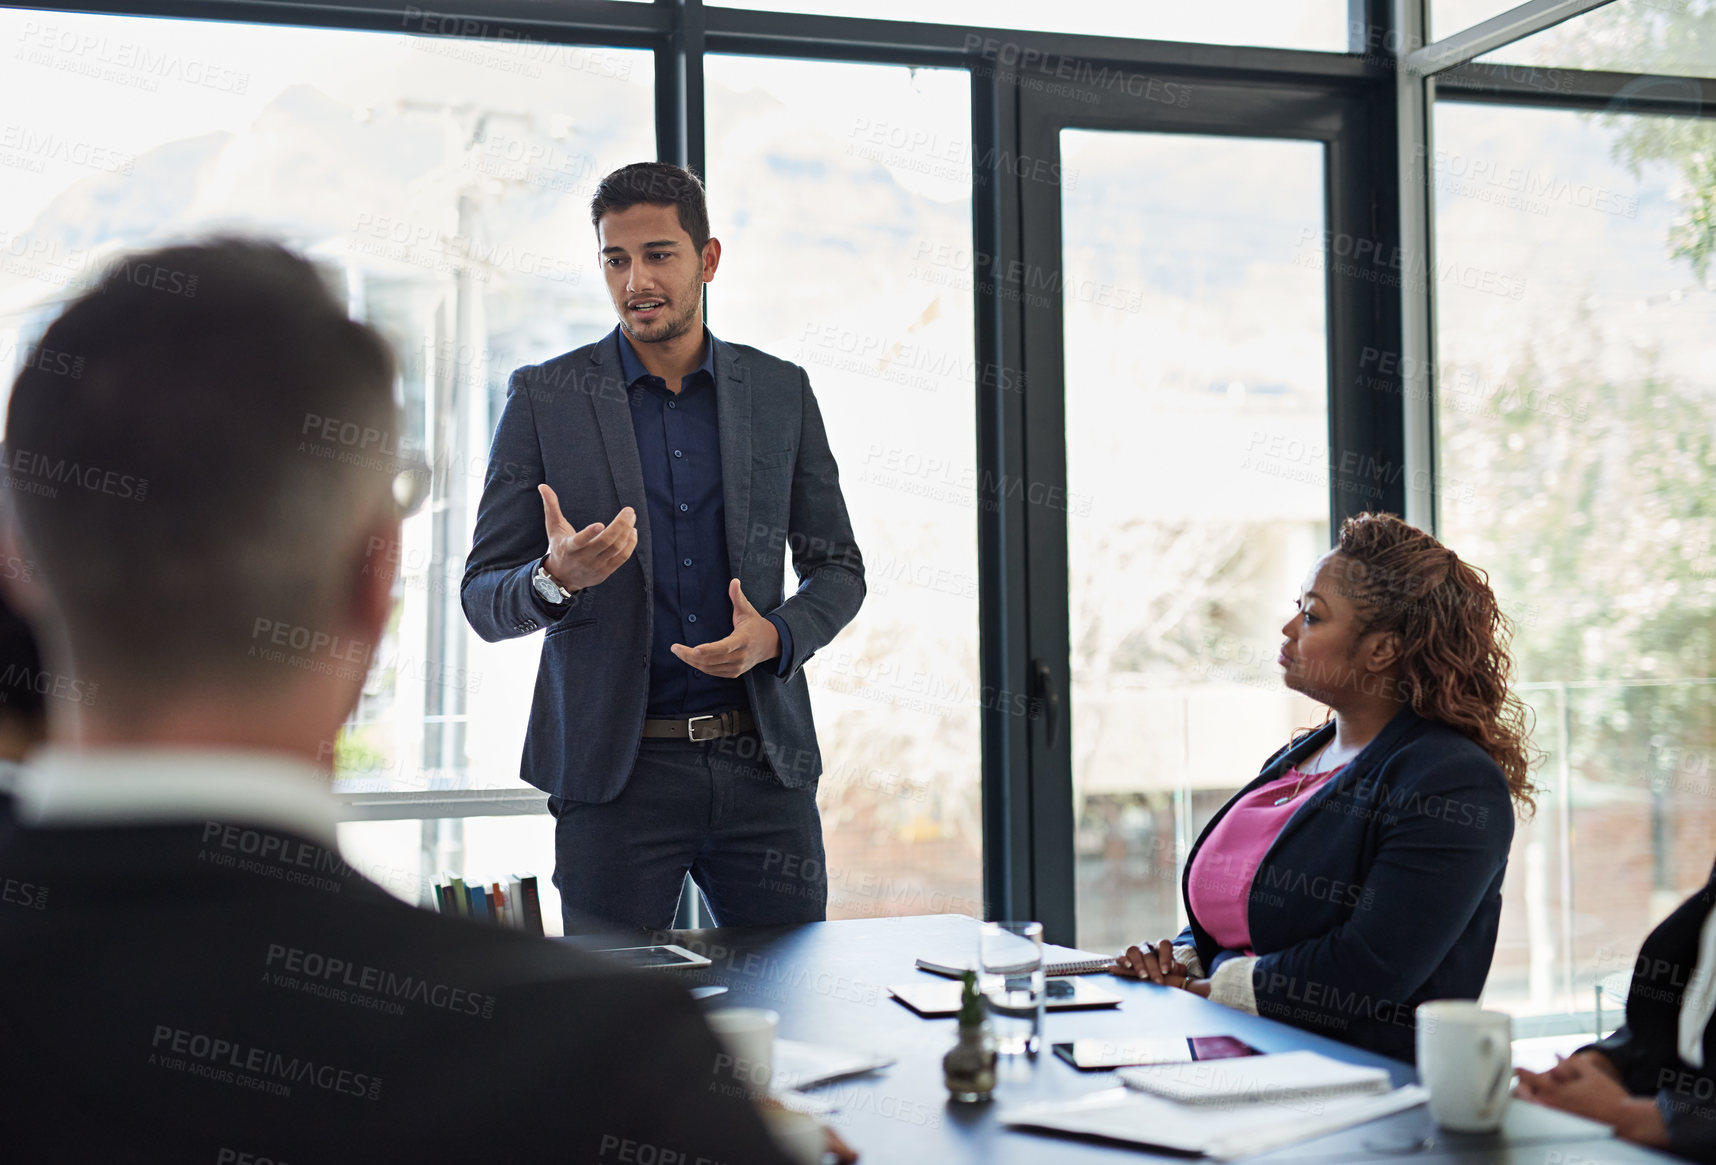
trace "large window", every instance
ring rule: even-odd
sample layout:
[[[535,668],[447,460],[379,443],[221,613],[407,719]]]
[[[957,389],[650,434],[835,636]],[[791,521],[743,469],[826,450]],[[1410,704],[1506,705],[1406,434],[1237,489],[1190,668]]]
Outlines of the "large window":
[[[1320,709],[1282,688],[1274,661],[1287,601],[1328,541],[1328,367],[1322,252],[1325,156],[1321,142],[1062,130],[1062,228],[1069,285],[1120,289],[1100,296],[1064,298],[1069,612],[1072,629],[1072,736],[1080,945],[1102,951],[1178,932],[1184,921],[1177,872],[1208,817],[1298,728],[1320,722]]]
[[[655,155],[651,54],[517,39],[502,43],[425,36],[441,26],[424,15],[387,34],[0,10],[7,61],[0,82],[0,350],[12,368],[64,300],[89,283],[115,252],[226,228],[276,237],[313,257],[360,317],[380,328],[398,352],[407,429],[389,444],[426,451],[434,466],[433,503],[406,524],[395,614],[336,758],[341,790],[415,791],[482,786],[521,788],[517,768],[541,637],[485,645],[466,627],[457,595],[491,433],[510,370],[589,341],[612,325],[586,212],[593,184],[608,168]],[[520,867],[519,845],[551,895],[546,824],[513,817],[459,831],[433,862],[490,881]],[[409,899],[422,897],[419,823],[343,826],[361,866]]]
[[[825,770],[819,791],[827,853],[830,917],[920,913],[983,914],[978,724],[984,701],[978,674],[975,406],[979,378],[973,362],[970,83],[965,72],[716,56],[707,62],[709,186],[713,226],[726,248],[710,297],[710,330],[804,366],[818,398],[867,573],[868,595],[857,619],[806,667]]]
[[[1489,571],[1504,608],[1515,620],[1519,690],[1536,712],[1535,743],[1546,752],[1538,814],[1517,834],[1507,879],[1503,933],[1487,995],[1516,1010],[1543,1012],[1589,1009],[1593,984],[1629,968],[1644,935],[1708,876],[1716,831],[1710,759],[1716,744],[1716,506],[1716,395],[1710,387],[1716,344],[1709,325],[1716,305],[1687,213],[1696,122],[1442,103],[1434,118],[1437,263],[1480,265],[1504,276],[1488,284],[1438,283],[1438,415],[1443,537],[1459,554]]]

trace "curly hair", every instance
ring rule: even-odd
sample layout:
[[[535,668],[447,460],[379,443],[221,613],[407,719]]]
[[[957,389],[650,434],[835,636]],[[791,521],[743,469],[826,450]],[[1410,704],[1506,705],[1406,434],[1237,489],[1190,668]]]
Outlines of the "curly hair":
[[[1346,562],[1340,591],[1360,608],[1359,636],[1375,631],[1394,632],[1400,639],[1400,688],[1414,712],[1449,726],[1477,743],[1501,767],[1518,810],[1533,811],[1538,790],[1529,773],[1542,755],[1530,742],[1531,713],[1510,689],[1512,626],[1500,609],[1485,572],[1466,563],[1430,535],[1392,515],[1365,512],[1343,521],[1336,550]]]

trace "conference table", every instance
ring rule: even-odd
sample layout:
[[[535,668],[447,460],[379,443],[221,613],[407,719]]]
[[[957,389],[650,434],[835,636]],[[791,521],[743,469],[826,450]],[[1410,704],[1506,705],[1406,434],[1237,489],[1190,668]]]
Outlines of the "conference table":
[[[708,1000],[705,1007],[756,1006],[779,1012],[781,1038],[895,1057],[896,1063],[870,1074],[838,1080],[808,1093],[836,1106],[825,1118],[872,1165],[1099,1163],[1187,1159],[1129,1146],[1008,1128],[999,1117],[1012,1104],[1070,1098],[1115,1086],[1113,1073],[1078,1071],[1050,1052],[1047,1045],[1083,1037],[1232,1035],[1267,1053],[1307,1048],[1348,1062],[1386,1067],[1397,1085],[1417,1080],[1412,1066],[1277,1022],[1239,1012],[1176,989],[1102,974],[1095,981],[1123,998],[1119,1008],[1047,1013],[1042,1052],[1035,1057],[1004,1057],[994,1101],[980,1105],[951,1102],[942,1081],[941,1059],[955,1041],[956,1020],[922,1018],[888,996],[888,986],[932,977],[914,966],[917,957],[938,952],[976,951],[978,922],[962,915],[933,915],[832,921],[784,928],[716,928],[665,932],[666,938],[713,960],[707,969],[663,971],[690,986],[720,984],[729,990]],[[1540,1165],[1616,1165],[1677,1159],[1612,1139],[1601,1126],[1518,1100],[1511,1102],[1504,1127],[1495,1134],[1463,1135],[1435,1130],[1423,1105],[1375,1121],[1250,1158],[1261,1163],[1488,1162]]]

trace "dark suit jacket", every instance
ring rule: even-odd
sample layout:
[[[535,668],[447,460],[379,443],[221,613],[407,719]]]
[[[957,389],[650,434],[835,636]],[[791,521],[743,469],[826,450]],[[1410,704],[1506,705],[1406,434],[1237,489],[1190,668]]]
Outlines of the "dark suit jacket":
[[[1700,1162],[1716,1162],[1716,1021],[1706,1025],[1702,1043],[1703,1068],[1694,1069],[1680,1057],[1678,1049],[1681,1000],[1695,970],[1703,924],[1716,905],[1716,872],[1714,868],[1709,883],[1668,917],[1645,940],[1636,962],[1626,1007],[1626,1023],[1606,1039],[1590,1046],[1608,1057],[1619,1070],[1630,1093],[1655,1096],[1669,1133],[1673,1152]]]
[[[523,635],[547,625],[521,768],[524,781],[564,800],[604,803],[620,795],[638,751],[648,694],[653,582],[648,506],[616,338],[612,333],[602,341],[513,374],[494,440],[460,597],[470,625],[488,642]],[[807,785],[823,771],[802,666],[855,616],[865,594],[864,573],[816,400],[803,369],[754,349],[715,341],[723,490],[730,567],[757,611],[780,615],[790,630],[793,654],[781,679],[775,665],[754,667],[744,677],[752,711],[774,772],[789,788]],[[548,548],[538,484],[545,481],[555,490],[566,518],[576,527],[610,520],[626,504],[637,512],[639,539],[634,555],[610,577],[556,609],[536,596],[529,579]],[[800,585],[783,603],[785,555],[789,547]]]
[[[1471,740],[1404,707],[1347,768],[1316,791],[1281,831],[1255,872],[1248,912],[1252,948],[1260,954],[1252,975],[1259,1014],[1405,1060],[1414,1059],[1415,1005],[1431,999],[1478,998],[1492,961],[1501,908],[1501,889],[1513,833],[1511,798],[1500,767]],[[1291,764],[1319,749],[1335,732],[1329,723],[1276,753],[1240,795],[1284,773]],[[1220,950],[1187,906],[1192,922],[1175,942],[1195,946],[1206,969],[1212,972],[1238,952]],[[1187,876],[1205,839],[1233,801],[1206,825],[1186,864]]]
[[[246,1153],[283,1163],[600,1162],[641,1159],[637,1145],[655,1146],[653,1160],[785,1163],[753,1111],[723,1083],[716,1043],[684,991],[647,973],[617,970],[557,943],[432,914],[399,902],[312,841],[257,829],[269,848],[198,825],[30,830],[0,818],[0,877],[12,879],[12,895],[0,905],[0,1152],[6,1162],[218,1162]]]

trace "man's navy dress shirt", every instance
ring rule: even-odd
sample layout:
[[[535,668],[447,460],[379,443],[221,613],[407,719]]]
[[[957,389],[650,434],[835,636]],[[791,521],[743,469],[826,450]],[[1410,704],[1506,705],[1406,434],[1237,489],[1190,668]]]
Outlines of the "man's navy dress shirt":
[[[671,393],[663,379],[648,373],[624,331],[618,328],[622,372],[628,385],[633,426],[643,472],[653,555],[653,635],[647,717],[682,718],[749,707],[743,678],[723,678],[705,674],[674,656],[669,648],[676,643],[696,647],[732,634],[731,571],[727,548],[713,338],[706,330],[702,364],[682,380],[679,394]],[[768,614],[782,641],[777,673],[791,655],[790,633],[782,619]]]

